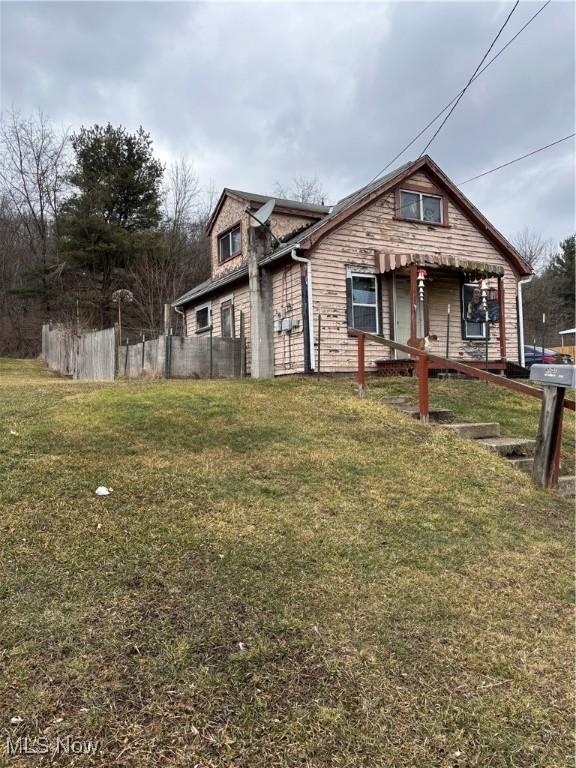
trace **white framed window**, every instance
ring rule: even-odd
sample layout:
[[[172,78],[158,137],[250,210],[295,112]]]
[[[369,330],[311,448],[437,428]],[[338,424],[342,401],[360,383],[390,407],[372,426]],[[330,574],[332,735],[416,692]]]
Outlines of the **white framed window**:
[[[207,303],[196,308],[195,312],[196,326],[196,332],[198,333],[209,330],[211,323],[211,310],[210,305],[211,304]]]
[[[463,283],[461,291],[462,319],[462,333],[463,339],[478,340],[485,340],[487,331],[486,316],[486,311],[482,306],[482,297],[481,288],[478,283]]]
[[[240,224],[238,224],[219,236],[219,261],[224,262],[237,255],[241,252],[241,229]]]
[[[353,328],[375,334],[379,333],[378,290],[378,281],[376,275],[369,273],[350,272],[348,276],[348,302],[350,310],[349,323]]]
[[[443,224],[443,200],[441,196],[432,195],[420,192],[407,190],[400,190],[400,209],[396,212],[400,218],[410,219],[415,220],[439,224]]]

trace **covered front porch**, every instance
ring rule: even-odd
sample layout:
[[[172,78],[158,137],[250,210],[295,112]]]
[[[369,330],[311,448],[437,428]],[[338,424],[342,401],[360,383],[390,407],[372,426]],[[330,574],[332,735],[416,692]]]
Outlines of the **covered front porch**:
[[[418,255],[382,256],[377,259],[378,270],[381,274],[383,301],[390,307],[381,333],[394,341],[453,360],[497,373],[505,373],[509,363],[508,358],[505,315],[506,299],[503,266],[466,259],[458,259],[435,254],[422,257]],[[417,361],[408,353],[397,350],[387,350],[376,362],[377,374],[384,376],[412,375]],[[431,361],[430,374],[434,376],[447,369]]]

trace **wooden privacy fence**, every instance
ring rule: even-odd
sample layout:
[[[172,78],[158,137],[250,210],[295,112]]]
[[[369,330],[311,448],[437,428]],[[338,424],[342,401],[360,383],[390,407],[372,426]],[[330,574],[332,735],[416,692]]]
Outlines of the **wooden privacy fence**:
[[[81,380],[111,380],[115,379],[116,341],[116,332],[114,328],[78,334],[71,329],[64,326],[56,326],[44,325],[42,329],[42,351],[41,356],[51,370]]]
[[[114,328],[78,334],[68,327],[44,325],[42,329],[42,358],[50,369],[64,375],[83,380],[113,380],[118,377],[134,378],[146,375],[169,378],[229,378],[243,376],[245,371],[245,338],[215,338],[211,332],[201,336],[186,337],[167,335],[133,344],[118,345],[118,331]]]

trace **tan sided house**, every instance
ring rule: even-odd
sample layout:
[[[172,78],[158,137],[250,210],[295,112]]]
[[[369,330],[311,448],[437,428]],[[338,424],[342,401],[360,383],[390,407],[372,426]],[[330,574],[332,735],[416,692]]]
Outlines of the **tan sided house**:
[[[185,314],[187,335],[207,333],[211,326],[214,336],[238,336],[240,313],[244,313],[248,369],[255,377],[312,372],[317,368],[319,334],[322,373],[354,373],[357,366],[357,340],[349,334],[349,327],[364,330],[403,343],[422,339],[433,354],[446,355],[448,316],[450,312],[449,358],[484,365],[487,334],[490,369],[503,372],[508,362],[518,362],[522,334],[518,321],[518,281],[532,273],[529,265],[427,155],[394,171],[329,207],[278,199],[264,227],[252,217],[270,198],[225,188],[209,223],[212,265],[211,278],[179,298],[174,305]],[[385,374],[410,370],[414,362],[402,353],[368,341],[366,348],[367,369]]]

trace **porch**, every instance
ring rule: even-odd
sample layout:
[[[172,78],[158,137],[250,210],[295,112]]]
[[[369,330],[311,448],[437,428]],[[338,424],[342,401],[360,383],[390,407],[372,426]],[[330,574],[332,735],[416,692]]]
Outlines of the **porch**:
[[[516,361],[518,352],[514,330],[513,338],[507,339],[506,322],[506,302],[512,302],[511,311],[515,311],[515,293],[513,285],[508,285],[509,296],[506,295],[505,270],[502,265],[432,254],[422,257],[415,255],[398,257],[386,256],[377,258],[377,267],[381,277],[383,305],[389,307],[388,317],[384,317],[381,334],[401,344],[499,374],[506,373],[510,358]],[[396,348],[387,350],[374,361],[379,376],[413,375],[416,364],[415,356]],[[441,364],[430,360],[430,374],[435,377],[447,369]]]

